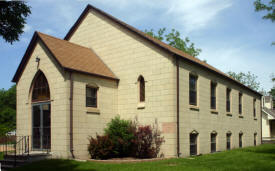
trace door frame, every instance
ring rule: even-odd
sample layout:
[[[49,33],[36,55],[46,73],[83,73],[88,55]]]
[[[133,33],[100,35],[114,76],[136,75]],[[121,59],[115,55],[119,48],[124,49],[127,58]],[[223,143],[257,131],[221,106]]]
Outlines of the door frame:
[[[31,105],[32,115],[32,121],[31,125],[32,123],[31,132],[31,137],[32,141],[31,139],[32,146],[31,146],[33,151],[40,151],[49,150],[51,149],[51,145],[49,149],[44,149],[43,146],[43,131],[41,131],[42,128],[43,130],[43,113],[42,106],[44,105],[48,105],[48,104],[50,105],[50,109],[51,109],[51,102],[47,101],[48,102],[42,102],[34,103]],[[40,138],[40,148],[35,148],[33,147],[34,141],[33,134],[34,136],[33,131],[33,126],[34,122],[33,117],[34,119],[34,113],[33,108],[34,106],[38,106],[40,107],[40,135],[41,133]],[[50,116],[51,118],[51,112],[52,110],[50,110]],[[51,130],[50,132],[50,140],[51,138]],[[50,126],[50,131],[51,129],[51,124]]]

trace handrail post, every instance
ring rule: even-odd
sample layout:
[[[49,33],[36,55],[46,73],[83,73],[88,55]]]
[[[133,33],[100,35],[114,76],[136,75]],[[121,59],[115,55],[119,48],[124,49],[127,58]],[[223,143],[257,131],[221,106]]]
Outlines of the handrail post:
[[[16,143],[17,139],[17,136],[15,136],[15,144],[14,145],[15,149],[14,152],[15,150],[14,157],[14,165],[16,168],[16,157],[17,153],[16,155],[17,151],[17,146],[16,148],[17,144],[17,141]]]
[[[47,136],[47,153],[49,153],[49,136]]]

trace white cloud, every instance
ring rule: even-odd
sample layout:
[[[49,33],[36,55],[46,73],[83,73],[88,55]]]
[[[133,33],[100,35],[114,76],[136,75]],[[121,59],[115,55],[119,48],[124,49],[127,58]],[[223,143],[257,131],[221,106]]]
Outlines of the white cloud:
[[[31,26],[27,24],[25,24],[23,30],[25,33],[26,33],[32,30],[32,26]]]
[[[160,13],[157,15],[166,21],[169,20],[169,25],[173,24],[182,27],[184,31],[188,33],[192,31],[197,30],[204,28],[208,25],[212,24],[222,11],[232,6],[232,0],[179,0],[170,0],[169,2],[165,0],[138,0],[134,1],[124,0],[89,0],[78,0],[80,1],[95,4],[99,4],[106,7],[112,7],[121,12],[119,13],[128,13],[126,17],[132,21],[131,17],[144,19],[145,16],[150,16],[150,12],[154,13],[154,10],[161,10],[162,13]]]
[[[201,54],[202,59],[206,59],[209,64],[224,72],[232,71],[237,72],[246,72],[250,71],[258,77],[256,81],[259,81],[261,85],[260,86],[266,90],[268,90],[273,86],[269,77],[272,72],[273,71],[269,69],[272,68],[274,56],[271,52],[260,52],[254,48],[258,47],[256,44],[244,45],[231,45],[227,44],[227,45],[217,48],[215,48],[219,46],[212,45],[203,47],[202,46],[203,50]],[[265,59],[264,61],[260,59]]]
[[[224,10],[232,6],[232,2],[229,0],[219,1],[221,0],[202,0],[198,1],[192,0],[183,0],[185,1],[174,0],[168,8],[166,15],[171,15],[175,20],[174,22],[182,23],[182,27],[183,26],[185,31],[188,32],[206,27],[208,25],[212,24],[211,22]]]
[[[43,33],[51,35],[55,33],[55,31],[49,28],[48,28],[44,30],[43,29]]]
[[[24,43],[29,43],[29,38],[26,37],[22,37],[20,41],[22,41]]]

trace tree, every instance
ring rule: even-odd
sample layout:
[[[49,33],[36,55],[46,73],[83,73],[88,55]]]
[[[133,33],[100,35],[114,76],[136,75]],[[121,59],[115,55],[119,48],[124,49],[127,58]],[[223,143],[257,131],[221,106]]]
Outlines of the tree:
[[[260,83],[256,81],[257,78],[258,77],[250,72],[244,73],[242,72],[238,73],[229,71],[228,73],[227,71],[227,74],[236,80],[247,86],[256,91],[258,91],[260,87]]]
[[[5,134],[6,133],[15,129],[16,117],[16,87],[14,84],[10,89],[6,90],[2,89],[1,91],[0,89],[0,136]]]
[[[170,33],[166,34],[165,35],[166,29],[167,28],[160,28],[156,34],[153,29],[149,30],[145,30],[145,34],[146,33],[152,37],[153,37],[161,41],[164,41],[170,45],[182,51],[191,55],[192,56],[196,57],[200,54],[201,50],[202,49],[195,48],[195,46],[193,42],[192,44],[187,36],[185,39],[182,39],[179,32],[174,29],[172,29]]]
[[[275,74],[273,72],[271,75],[271,81],[275,83]],[[274,86],[275,86],[275,85],[274,84]]]
[[[271,22],[275,22],[275,0],[271,0],[267,3],[265,3],[261,0],[256,0],[254,3],[256,13],[257,12],[261,11],[265,11],[268,13],[262,17],[264,18],[262,19],[267,19],[273,21]],[[275,45],[275,42],[273,42],[272,45]]]
[[[269,92],[269,96],[270,94],[273,98],[273,106],[275,109],[275,74],[271,74],[271,80],[274,84],[270,91]]]
[[[30,8],[31,7],[26,5],[26,2],[22,1],[7,1],[3,0],[5,1],[0,1],[0,34],[6,42],[12,43],[19,40],[19,37],[23,32],[24,25],[26,24],[26,19],[29,14],[31,14]]]

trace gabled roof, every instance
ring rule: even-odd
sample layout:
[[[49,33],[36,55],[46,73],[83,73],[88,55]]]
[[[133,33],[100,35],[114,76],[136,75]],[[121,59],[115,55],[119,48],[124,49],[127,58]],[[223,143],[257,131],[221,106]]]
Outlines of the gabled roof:
[[[212,66],[186,53],[167,44],[154,38],[139,30],[131,26],[112,16],[93,6],[89,4],[82,13],[76,22],[71,28],[67,34],[64,39],[69,40],[74,33],[82,22],[89,12],[91,10],[95,11],[102,15],[121,26],[124,28],[145,39],[158,47],[159,47],[177,57],[179,57],[190,62],[194,64],[202,67],[223,77],[230,81],[231,81],[242,87],[247,89],[256,94],[260,96],[263,96],[260,93],[248,87],[219,70]]]
[[[42,40],[41,41],[49,51],[56,60],[59,65],[66,70],[75,71],[92,75],[106,78],[115,80],[119,80],[114,74],[104,63],[91,49],[69,42],[65,40],[59,39],[39,32],[35,32],[32,39],[22,60],[13,78],[12,82],[17,82],[19,79],[29,59],[38,40]]]
[[[265,107],[263,107],[264,112],[274,117],[275,119],[275,111],[267,108]]]

